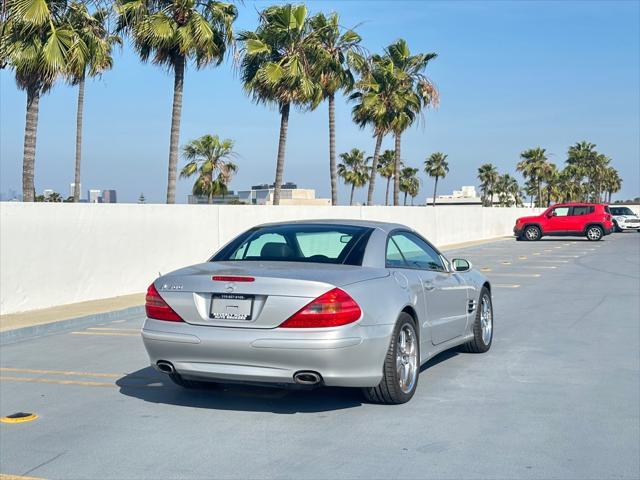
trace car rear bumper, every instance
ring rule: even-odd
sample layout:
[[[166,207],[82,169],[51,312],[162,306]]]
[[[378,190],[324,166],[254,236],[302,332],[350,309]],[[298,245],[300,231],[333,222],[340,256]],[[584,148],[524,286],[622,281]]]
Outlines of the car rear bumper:
[[[214,327],[193,325],[181,322],[170,322],[147,319],[142,329],[142,338],[153,367],[161,360],[172,363],[176,371],[185,378],[198,380],[254,382],[283,384],[294,383],[293,376],[297,371],[313,371],[321,375],[326,386],[364,387],[376,386],[381,381],[383,364],[394,325],[362,326],[358,324],[328,329],[261,329]]]

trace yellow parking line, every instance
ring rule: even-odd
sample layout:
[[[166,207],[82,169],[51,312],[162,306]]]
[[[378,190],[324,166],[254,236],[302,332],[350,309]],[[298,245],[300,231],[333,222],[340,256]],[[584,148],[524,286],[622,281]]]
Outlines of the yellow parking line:
[[[137,329],[133,328],[134,329],[128,328],[119,328],[99,327],[90,327],[86,330],[97,331],[107,331],[128,332],[135,332],[140,333],[141,330],[138,327]]]
[[[536,278],[541,276],[542,275],[538,273],[532,274],[510,273],[492,273],[491,277],[492,276],[502,276],[523,277],[529,277]]]
[[[5,381],[27,382],[42,383],[56,384],[67,385],[79,385],[83,386],[104,387],[114,387],[117,385],[114,383],[83,381],[61,380],[57,380],[42,378],[30,378],[20,377],[4,376],[0,376],[0,382]]]
[[[505,265],[511,265],[511,262],[507,261],[502,261],[501,263]]]
[[[75,371],[50,370],[34,369],[18,368],[4,367],[0,367],[0,372],[29,373],[35,374],[54,375],[77,376],[95,377],[112,378],[120,378],[125,374],[105,373],[79,372]]]
[[[138,337],[141,335],[138,333],[127,333],[105,332],[100,332],[80,331],[73,331],[75,332],[71,332],[71,334],[78,335],[96,335],[117,336],[134,336]]]
[[[533,259],[529,261],[535,263],[569,263],[569,260],[561,260],[541,259]]]
[[[543,253],[539,252],[534,252],[533,255],[540,255]]]
[[[492,288],[518,288],[521,286],[518,284],[494,284],[493,283]]]
[[[482,267],[480,270],[483,272],[490,272],[491,270],[491,268],[487,267]]]
[[[39,477],[33,477],[14,475],[8,474],[4,474],[0,473],[0,480],[45,480]]]
[[[542,266],[529,266],[523,265],[525,266],[520,266],[517,268],[530,269],[555,269],[558,267],[556,266],[546,266],[548,265]]]
[[[115,321],[110,322],[112,323],[123,323],[127,321],[125,320],[117,320]]]
[[[527,259],[527,256],[519,256],[520,261],[521,260],[523,260]]]

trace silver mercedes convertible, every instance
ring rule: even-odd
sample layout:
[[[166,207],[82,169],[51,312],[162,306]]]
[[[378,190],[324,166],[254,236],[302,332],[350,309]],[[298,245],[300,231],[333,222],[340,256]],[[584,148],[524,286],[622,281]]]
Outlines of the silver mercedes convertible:
[[[146,320],[141,333],[152,365],[182,387],[193,388],[208,382],[239,382],[290,385],[360,387],[368,401],[391,404],[408,402],[415,393],[421,365],[440,352],[463,344],[472,353],[486,352],[492,344],[493,314],[490,282],[464,259],[448,259],[418,233],[400,224],[344,220],[318,220],[268,224],[254,227],[229,242],[205,263],[187,267],[159,277],[148,289],[146,299]]]

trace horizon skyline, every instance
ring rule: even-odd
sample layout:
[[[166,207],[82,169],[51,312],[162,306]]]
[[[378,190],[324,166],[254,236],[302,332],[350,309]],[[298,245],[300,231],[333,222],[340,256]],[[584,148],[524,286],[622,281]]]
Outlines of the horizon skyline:
[[[561,2],[550,5],[533,2],[428,2],[412,12],[401,9],[419,2],[308,2],[309,13],[337,11],[347,27],[358,23],[364,46],[374,53],[400,36],[406,38],[413,52],[435,51],[438,55],[425,72],[440,88],[442,99],[441,109],[427,111],[424,124],[410,129],[403,137],[403,159],[408,166],[420,167],[420,202],[433,194],[433,180],[426,177],[422,168],[424,159],[435,150],[449,154],[451,172],[437,184],[441,195],[466,185],[478,186],[477,169],[484,162],[494,163],[500,171],[523,179],[514,169],[521,151],[538,145],[547,149],[551,161],[562,167],[568,146],[584,139],[596,144],[599,152],[611,157],[623,180],[622,190],[612,198],[624,200],[640,196],[640,2],[624,2],[601,2]],[[123,49],[114,51],[114,69],[87,83],[82,185],[100,185],[117,190],[122,203],[135,203],[142,192],[149,203],[164,203],[173,77],[154,65],[141,63],[126,39]],[[239,171],[228,188],[238,191],[242,186],[274,182],[278,119],[275,109],[251,103],[229,61],[216,68],[187,69],[180,145],[209,132],[236,141]],[[35,180],[37,194],[50,188],[62,194],[73,180],[76,89],[60,82],[41,101]],[[284,179],[315,190],[318,197],[329,197],[327,108],[325,101],[312,113],[291,112]],[[12,71],[0,71],[0,192],[21,191],[22,148],[25,94],[16,88]],[[374,141],[369,130],[360,130],[351,120],[351,106],[342,94],[336,103],[337,154],[357,147],[372,155]],[[256,28],[257,11],[274,2],[257,1],[240,4],[235,31]],[[192,184],[190,180],[178,180],[176,202],[185,204]],[[340,204],[348,203],[348,188],[339,180]],[[375,203],[384,203],[384,188],[377,182]],[[386,34],[388,24],[405,26],[405,30]],[[536,23],[547,26],[544,38],[537,38]],[[543,61],[534,73],[528,59]],[[392,139],[386,136],[382,149],[392,148]],[[365,188],[357,191],[357,202],[363,202]],[[225,115],[211,115],[212,109],[224,110]],[[432,16],[440,21],[422,26]],[[476,57],[475,51],[493,54]],[[366,13],[356,7],[367,4]],[[593,69],[594,57],[600,64]]]

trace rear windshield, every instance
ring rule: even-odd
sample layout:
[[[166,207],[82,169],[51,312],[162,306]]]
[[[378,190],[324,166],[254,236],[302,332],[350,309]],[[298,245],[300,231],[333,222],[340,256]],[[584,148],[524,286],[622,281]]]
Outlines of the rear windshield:
[[[609,207],[610,212],[614,215],[634,215],[633,211],[629,208],[627,207],[613,207]]]
[[[252,229],[238,237],[214,256],[210,261],[277,261],[361,265],[365,247],[372,230],[366,227],[320,224],[296,224],[259,227]]]

